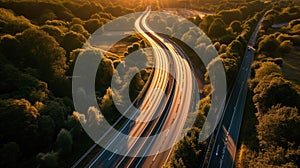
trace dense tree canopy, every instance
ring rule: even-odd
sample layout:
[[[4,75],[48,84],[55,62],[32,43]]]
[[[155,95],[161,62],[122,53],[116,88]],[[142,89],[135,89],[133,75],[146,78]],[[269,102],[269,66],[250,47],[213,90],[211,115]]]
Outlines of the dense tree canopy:
[[[211,24],[208,30],[208,35],[211,37],[215,38],[220,37],[226,34],[227,33],[226,28],[226,24],[220,19],[218,18],[214,20]]]
[[[60,149],[58,150],[61,155],[66,155],[71,153],[72,149],[72,144],[73,142],[72,137],[69,131],[65,129],[60,129],[62,130],[58,133],[56,141],[57,147]]]
[[[16,33],[22,32],[24,30],[33,26],[29,20],[23,16],[15,16],[15,15],[12,11],[2,8],[0,8],[0,24],[1,26],[0,31],[1,35],[2,33],[6,33],[14,35]]]
[[[38,128],[39,140],[40,140],[42,145],[48,145],[52,143],[56,132],[55,129],[55,123],[53,119],[48,115],[43,115],[38,118]]]
[[[200,155],[201,157],[204,148],[203,144],[200,143],[198,139],[199,137],[200,130],[194,127],[189,131],[185,137],[184,136],[177,145],[175,145],[169,162],[164,166],[167,167],[174,167],[178,168],[183,167],[195,167],[199,166],[201,159]]]
[[[275,35],[270,35],[265,37],[264,38],[264,39],[259,42],[259,46],[258,51],[264,51],[270,53],[272,53],[279,45],[278,41],[276,39]]]
[[[74,50],[74,49],[81,48],[86,40],[86,38],[81,34],[73,31],[69,31],[71,32],[66,33],[63,38],[62,43],[63,48],[68,52],[66,53],[68,53]]]
[[[298,37],[299,33],[292,28],[297,24],[297,20],[292,20],[300,17],[295,15],[299,10],[299,6],[295,6],[295,2],[282,0],[272,4],[272,8],[265,13],[265,18],[260,29],[259,37],[257,42],[258,46],[256,61],[252,65],[251,79],[249,83],[252,99],[251,103],[255,104],[256,109],[244,111],[249,113],[248,116],[252,115],[256,121],[251,124],[257,129],[250,134],[256,134],[256,138],[251,137],[251,142],[256,142],[256,147],[246,141],[250,141],[249,137],[243,138],[248,140],[240,143],[244,143],[239,152],[239,157],[237,167],[299,167],[300,163],[299,159],[300,153],[299,142],[300,138],[297,132],[299,127],[299,92],[296,86],[298,86],[294,80],[288,81],[286,58],[298,52]],[[281,23],[286,23],[289,22],[288,26],[280,26]],[[297,70],[293,69],[293,75],[296,75]]]
[[[38,111],[35,107],[31,105],[31,103],[24,99],[16,100],[18,99],[9,99],[5,100],[0,100],[0,118],[1,122],[0,129],[3,130],[7,130],[4,132],[2,132],[2,136],[1,138],[3,142],[8,142],[12,141],[16,142],[21,145],[21,151],[25,153],[30,153],[37,149],[34,143],[38,143],[37,141],[37,120],[36,120],[39,115]]]
[[[25,30],[22,34],[17,35],[16,39],[17,38],[19,42],[19,53],[23,54],[16,58],[17,62],[23,64],[20,66],[24,68],[29,67],[35,68],[39,70],[39,77],[44,80],[50,82],[55,77],[63,77],[66,67],[66,63],[65,52],[55,40],[55,39],[44,32],[34,28]]]
[[[232,21],[237,20],[242,20],[243,16],[240,10],[241,9],[233,9],[231,10],[225,10],[218,13],[226,24],[229,25]]]
[[[2,0],[0,4],[0,125],[1,135],[0,156],[1,160],[0,167],[69,167],[85,148],[90,144],[74,145],[88,141],[79,121],[97,130],[103,118],[96,107],[89,107],[83,112],[73,112],[74,108],[71,99],[71,85],[72,73],[76,59],[81,54],[89,52],[102,58],[96,77],[96,96],[101,109],[112,123],[118,117],[114,103],[122,103],[122,97],[116,102],[112,102],[112,95],[123,91],[110,89],[111,77],[114,73],[119,74],[119,85],[130,87],[131,97],[136,97],[140,92],[148,79],[150,70],[140,70],[124,67],[123,72],[116,72],[115,66],[122,64],[122,58],[148,45],[136,35],[131,37],[129,46],[121,51],[125,55],[103,55],[92,49],[80,49],[93,32],[116,17],[146,9],[143,1],[134,0],[129,2],[118,0],[113,1],[105,0],[89,2],[64,0],[36,1],[32,0],[12,1]],[[261,146],[265,146],[266,142],[271,142],[274,146],[269,146],[251,154],[261,160],[265,154],[269,156],[263,163],[256,160],[257,164],[249,161],[250,167],[275,166],[299,166],[299,136],[297,136],[299,100],[299,96],[292,83],[284,79],[283,75],[275,60],[265,59],[267,63],[257,66],[257,70],[253,70],[253,83],[254,101],[259,112],[259,123],[257,127],[258,136]],[[188,19],[195,23],[212,39],[215,45],[206,46],[211,41],[188,28],[184,23],[176,30],[166,26],[174,21],[170,18],[166,20],[158,16],[151,18],[149,22],[173,33],[181,33],[180,38],[203,48],[203,53],[207,54],[215,46],[219,52],[219,56],[224,64],[228,82],[233,83],[237,74],[248,41],[261,15],[264,9],[268,10],[271,6],[260,1],[246,1],[237,3],[233,2],[200,0],[202,1],[189,1],[189,6],[198,10],[212,11],[216,14]],[[267,33],[276,29],[271,28],[273,23],[289,22],[289,25],[277,34],[268,34],[259,40],[258,51],[265,55],[275,57],[272,53],[286,53],[294,51],[294,47],[300,44],[300,30],[298,17],[300,12],[297,6],[283,1],[271,3],[274,10],[268,11],[262,26],[264,30],[259,33]],[[174,148],[167,167],[198,167],[202,158],[205,143],[198,143],[199,129],[194,127]],[[207,89],[201,103],[203,103],[197,111],[196,127],[202,127],[206,115],[210,107],[210,93],[211,89]],[[162,8],[165,2],[152,1],[153,10]],[[184,1],[173,1],[169,6],[182,7]],[[132,73],[136,74],[131,83],[124,79]],[[131,18],[122,22],[119,28],[135,20]]]
[[[255,104],[256,102],[257,108],[258,110],[263,113],[267,111],[268,109],[274,105],[279,104],[280,104],[293,107],[300,105],[296,102],[299,102],[299,96],[297,92],[292,86],[290,82],[280,77],[274,77],[271,79],[264,79],[260,81],[254,90],[255,96],[254,94],[253,100]]]
[[[0,149],[5,155],[0,154],[1,160],[7,160],[1,163],[0,167],[26,167],[30,166],[45,167],[69,167],[76,157],[67,154],[73,150],[72,144],[83,139],[88,142],[88,137],[83,132],[80,122],[84,117],[75,112],[71,114],[74,109],[71,97],[71,83],[73,67],[81,47],[95,30],[117,16],[133,12],[125,7],[116,7],[114,3],[98,2],[76,2],[67,0],[59,1],[39,1],[27,0],[25,1],[1,1],[0,6],[0,73],[1,77],[0,90],[0,118],[1,142]],[[120,61],[116,54],[114,57],[103,58],[97,77],[97,84],[104,86],[96,87],[100,90],[99,99],[100,101],[110,83],[110,79],[114,71],[113,59]],[[74,152],[84,151],[87,143],[82,146],[76,146]],[[96,113],[90,112],[86,119],[92,119]],[[9,149],[14,154],[7,154]],[[110,9],[112,13],[107,13]]]
[[[1,148],[0,149],[0,157],[1,161],[0,166],[3,167],[17,167],[19,161],[21,157],[21,153],[19,145],[15,142],[10,142],[6,144],[3,144]]]
[[[297,128],[299,128],[300,124],[300,117],[297,108],[285,107],[280,107],[280,105],[278,105],[270,108],[268,112],[260,118],[259,119],[259,123],[257,126],[258,138],[261,146],[281,146],[285,148],[288,148],[289,143],[297,143],[294,145],[299,145],[300,136],[297,132]]]
[[[237,20],[232,21],[230,24],[230,28],[234,31],[232,32],[240,33],[242,31],[241,22]]]
[[[0,74],[2,78],[2,81],[0,85],[1,86],[0,93],[2,98],[16,98],[18,99],[25,98],[31,102],[31,103],[35,103],[37,101],[42,101],[46,99],[48,97],[49,91],[47,87],[47,83],[41,81],[37,79],[31,75],[20,71],[15,67],[12,65],[6,64],[4,65],[0,63]]]
[[[52,151],[53,152],[43,153],[39,153],[36,158],[37,162],[37,164],[41,167],[49,168],[53,168],[58,167],[59,164],[58,159],[58,153],[56,153]]]
[[[41,112],[40,113],[44,115],[49,115],[52,119],[53,120],[55,125],[55,129],[58,130],[63,126],[64,126],[64,121],[68,113],[68,111],[66,107],[61,100],[57,99],[58,100],[52,100],[46,101],[46,103],[41,110]]]

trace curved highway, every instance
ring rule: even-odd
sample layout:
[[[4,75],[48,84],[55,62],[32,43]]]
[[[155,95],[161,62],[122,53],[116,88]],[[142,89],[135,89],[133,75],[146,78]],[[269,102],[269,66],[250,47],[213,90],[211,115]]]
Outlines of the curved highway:
[[[151,12],[149,6],[135,22],[135,30],[147,40],[153,49],[154,62],[155,66],[152,78],[147,90],[138,106],[140,113],[132,112],[131,120],[127,120],[118,131],[125,132],[132,137],[148,137],[164,131],[165,135],[160,138],[154,138],[150,141],[137,142],[137,138],[128,138],[126,142],[119,140],[119,134],[111,138],[109,145],[127,144],[127,154],[135,154],[132,156],[143,156],[141,157],[132,157],[117,155],[117,151],[113,152],[102,149],[86,167],[159,167],[167,161],[172,149],[163,152],[162,150],[174,144],[179,137],[186,121],[192,100],[193,89],[197,90],[196,83],[193,79],[191,69],[182,51],[172,42],[162,37],[151,30],[147,23],[147,19]],[[150,152],[155,155],[148,156]],[[153,146],[158,146],[161,148],[154,148]]]

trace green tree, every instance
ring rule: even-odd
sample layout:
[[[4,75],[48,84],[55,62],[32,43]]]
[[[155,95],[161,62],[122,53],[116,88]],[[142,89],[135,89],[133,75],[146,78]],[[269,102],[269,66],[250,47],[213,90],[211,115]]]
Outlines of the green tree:
[[[68,154],[72,151],[72,147],[73,141],[72,136],[69,131],[65,129],[61,129],[57,136],[56,143],[58,150],[59,154],[64,155],[64,156]]]
[[[133,78],[131,79],[125,79],[126,82],[130,82],[125,84],[125,85],[129,85],[129,93],[131,100],[134,100],[138,95],[145,83],[142,79],[141,73],[139,71],[136,67],[130,67],[127,72],[126,71],[125,78],[129,75],[130,77],[133,73]]]
[[[85,42],[86,40],[86,38],[82,34],[72,31],[68,31],[70,32],[66,33],[62,41],[62,44],[61,44],[63,48],[67,51],[67,54],[74,50],[74,49],[81,48]]]
[[[72,136],[73,138],[74,136],[74,138],[79,136],[82,132],[82,127],[80,122],[80,118],[76,115],[73,112],[73,115],[69,115],[66,121],[65,122],[66,127],[69,131],[70,129],[70,132]]]
[[[203,19],[199,25],[200,28],[207,34],[211,25],[211,23],[215,20],[215,16],[210,15],[206,15]]]
[[[263,148],[263,150],[259,151],[257,155],[251,156],[253,157],[251,162],[250,162],[248,166],[253,167],[282,167],[287,168],[292,167],[294,168],[299,167],[299,163],[300,149],[299,147],[295,149],[291,148],[292,147],[284,148],[280,146],[269,146],[271,147]]]
[[[105,94],[106,88],[108,88],[110,86],[112,77],[115,70],[114,71],[113,61],[105,57],[103,57],[99,66],[96,77],[96,86],[97,86],[96,90],[100,91],[100,92],[102,96],[104,92]]]
[[[260,41],[258,45],[258,52],[267,52],[269,54],[275,51],[279,45],[279,43],[276,39],[276,37],[273,33],[272,35],[265,36],[264,35],[263,40]]]
[[[74,24],[70,27],[70,31],[71,30],[78,33],[82,34],[87,40],[90,36],[89,32],[86,30],[85,29],[82,25],[78,24]]]
[[[273,74],[271,73],[275,73],[282,74],[281,70],[279,66],[272,62],[265,62],[261,63],[259,68],[255,71],[255,78],[260,79],[258,80],[265,78],[263,77],[268,77],[266,76]]]
[[[58,158],[58,154],[52,151],[52,152],[45,153],[41,153],[37,154],[36,159],[39,167],[48,168],[55,168],[59,166]]]
[[[252,163],[256,156],[256,152],[251,150],[251,149],[244,144],[242,144],[240,148],[239,155],[238,155],[236,167],[239,168],[243,168],[253,166],[250,164]]]
[[[244,20],[245,19],[248,17],[250,12],[248,7],[246,6],[242,6],[241,8],[240,6],[240,10],[242,14]]]
[[[92,15],[96,13],[104,11],[103,7],[100,3],[90,2],[88,3],[69,3],[65,5],[78,17],[84,20],[88,19]]]
[[[229,52],[229,54],[235,55],[239,56],[244,54],[244,47],[242,43],[238,40],[234,40],[228,45],[227,52]]]
[[[88,32],[92,34],[93,33],[103,25],[103,23],[102,23],[97,19],[90,19],[86,21],[85,20],[83,27],[84,25],[84,27]]]
[[[3,145],[0,149],[0,155],[1,161],[0,166],[3,167],[17,167],[19,161],[21,156],[21,152],[19,146],[16,142],[10,142],[8,143]]]
[[[241,24],[241,22],[237,20],[235,20],[230,23],[230,27],[233,31],[234,32],[239,33],[243,30]]]
[[[76,24],[83,25],[83,21],[79,18],[77,17],[73,18],[72,19],[72,20],[70,24],[72,25]]]
[[[226,24],[219,18],[218,18],[214,20],[211,24],[208,30],[208,35],[211,37],[215,38],[219,38],[227,34],[226,28]]]
[[[68,26],[69,28],[69,23],[62,20],[47,20],[45,23],[45,25],[50,25],[59,27],[64,33],[67,29]]]
[[[55,136],[55,123],[51,117],[47,115],[41,115],[38,119],[38,127],[39,139],[40,143],[42,146],[46,146],[52,143],[53,143]]]
[[[22,54],[16,61],[22,63],[22,68],[30,67],[31,68],[38,69],[40,73],[39,78],[52,84],[53,84],[55,79],[59,77],[63,77],[66,67],[66,63],[65,52],[56,41],[55,39],[43,31],[31,28],[26,30],[21,34],[16,37],[19,41],[19,48],[18,52]]]
[[[219,47],[219,51],[220,55],[221,53],[225,53],[227,49],[227,45],[225,44],[221,44],[220,49]]]
[[[292,28],[295,26],[300,24],[300,19],[295,19],[289,22],[289,27]]]
[[[19,43],[17,39],[16,40],[15,36],[14,36],[7,34],[0,37],[0,47],[1,53],[3,53],[5,57],[9,60],[10,59],[16,59],[17,51],[16,53],[16,48],[17,48]]]
[[[38,144],[37,140],[38,136],[37,129],[37,118],[39,114],[38,110],[30,104],[30,102],[24,99],[19,100],[15,99],[9,99],[5,100],[0,100],[0,122],[1,138],[3,142],[15,141],[19,144],[23,153],[29,153],[34,152],[37,148],[37,144]]]
[[[300,126],[300,117],[298,114],[298,110],[297,108],[287,107],[282,107],[279,105],[275,105],[277,106],[272,106],[268,111],[268,112],[261,117],[257,118],[259,119],[259,124],[257,125],[257,129],[258,137],[260,145],[265,147],[268,146],[281,146],[285,148],[289,147],[288,146],[288,143],[295,143],[299,145],[300,137],[298,133],[298,129]]]
[[[281,104],[284,106],[299,107],[299,96],[296,90],[295,90],[290,82],[286,80],[281,77],[275,77],[277,76],[273,77],[269,78],[271,79],[266,78],[261,80],[260,81],[257,85],[254,90],[255,95],[253,96],[253,100],[259,112],[264,113],[266,113],[269,108],[277,104]]]
[[[170,159],[169,164],[168,162],[167,167],[197,167],[200,163],[201,158],[200,158],[203,148],[202,144],[199,143],[198,139],[200,130],[197,128],[193,127],[187,134],[187,135],[183,137],[183,139],[179,141],[179,143],[174,146]]]
[[[288,53],[292,50],[293,46],[293,44],[290,40],[286,40],[282,42],[281,42],[279,46],[279,51],[283,53]]]
[[[12,65],[8,64],[3,64],[3,66],[0,62],[0,74],[2,78],[2,81],[0,85],[0,93],[2,96],[2,98],[13,98],[11,97],[18,99],[24,98],[28,100],[32,103],[34,103],[37,101],[43,101],[47,99],[48,97],[49,91],[45,82],[40,81],[34,77],[28,74],[24,73],[20,71]]]
[[[57,131],[61,130],[59,129],[64,126],[64,122],[66,117],[68,113],[68,112],[65,106],[61,100],[59,99],[55,100],[50,100],[46,101],[44,106],[41,110],[40,113],[43,115],[49,115],[51,117],[55,124],[55,130]]]
[[[273,24],[273,20],[269,18],[270,19],[265,18],[267,19],[264,19],[261,25],[261,29],[266,31],[270,29]]]
[[[105,111],[107,110],[105,107],[101,109],[102,114],[100,114],[100,112],[96,107],[92,106],[90,107],[89,107],[87,111],[87,115],[85,125],[86,123],[86,128],[88,128],[88,133],[92,133],[92,135],[95,139],[95,137],[100,138],[99,129],[101,129],[101,123],[103,119],[103,115],[108,113],[108,121],[111,121],[115,119],[114,116],[113,111]],[[110,101],[111,101],[111,97],[109,98],[107,98],[107,100]],[[110,103],[111,102],[106,102],[106,103]],[[106,99],[106,98],[104,97],[103,99]],[[108,105],[110,104],[106,104],[104,105]],[[103,107],[103,102],[102,105]],[[110,108],[112,107],[107,107]]]
[[[46,22],[44,21],[50,20],[54,20],[59,18],[57,16],[53,11],[49,9],[45,11],[44,12],[39,18],[39,23],[43,23],[42,24]]]
[[[228,85],[233,84],[234,81],[236,76],[237,76],[238,70],[238,63],[236,58],[231,55],[227,53],[223,53],[218,56],[220,57],[222,62],[223,62],[225,71],[226,72],[226,76]]]
[[[61,43],[63,39],[64,35],[64,33],[58,26],[48,25],[44,25],[40,27],[40,29],[46,32],[51,36],[55,38],[58,43]]]
[[[218,15],[220,15],[223,21],[228,25],[234,20],[239,20],[241,21],[243,17],[242,13],[241,13],[240,9],[233,9],[229,10],[223,10],[218,13]]]
[[[2,8],[0,8],[0,24],[1,22],[0,34],[10,34],[14,35],[15,34],[23,31],[28,28],[33,27],[34,27],[28,19],[23,16],[15,16],[13,12],[10,10]]]

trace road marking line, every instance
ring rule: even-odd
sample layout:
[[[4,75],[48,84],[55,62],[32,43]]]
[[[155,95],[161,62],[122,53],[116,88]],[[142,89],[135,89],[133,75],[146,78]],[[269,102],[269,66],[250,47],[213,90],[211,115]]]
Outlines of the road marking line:
[[[154,161],[155,160],[157,156],[159,151],[157,151],[155,156],[152,161]]]
[[[111,160],[112,158],[118,150],[117,148],[114,153],[110,156],[108,160]]]
[[[166,133],[166,137],[167,136],[169,132],[169,128]]]

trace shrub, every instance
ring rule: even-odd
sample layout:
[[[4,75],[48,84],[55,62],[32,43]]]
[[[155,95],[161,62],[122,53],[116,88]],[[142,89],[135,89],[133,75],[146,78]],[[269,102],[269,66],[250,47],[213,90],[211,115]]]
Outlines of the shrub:
[[[232,9],[230,10],[224,10],[219,12],[218,15],[220,15],[223,21],[228,25],[232,22],[232,21],[237,20],[241,21],[243,17],[242,13],[241,13],[240,9]]]
[[[279,46],[279,42],[276,40],[276,36],[273,34],[271,35],[265,36],[264,39],[262,39],[259,43],[258,48],[258,52],[267,52],[269,54],[275,51],[275,49]]]
[[[52,151],[53,152],[43,153],[39,153],[36,157],[37,162],[39,166],[39,167],[50,168],[55,168],[59,166],[58,161],[58,154]]]
[[[13,12],[7,9],[0,8],[0,18],[1,26],[0,33],[11,34],[15,34],[23,31],[28,28],[33,27],[34,27],[29,20],[22,16],[15,16]]]
[[[293,46],[293,44],[290,40],[286,40],[282,42],[281,43],[279,47],[279,51],[283,53],[289,53],[291,50]]]

